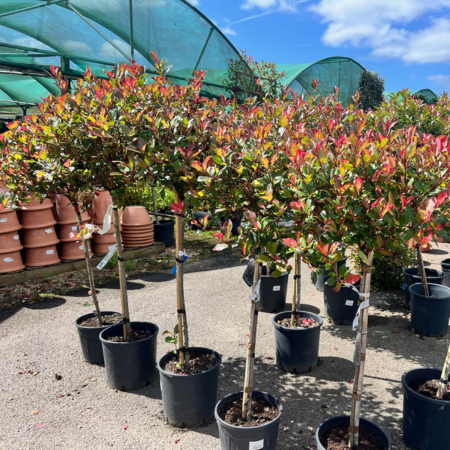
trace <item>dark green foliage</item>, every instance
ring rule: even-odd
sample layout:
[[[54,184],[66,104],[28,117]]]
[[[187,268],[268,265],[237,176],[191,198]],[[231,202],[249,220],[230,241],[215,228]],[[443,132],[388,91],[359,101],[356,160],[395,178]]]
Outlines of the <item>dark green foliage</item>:
[[[359,88],[360,97],[359,98],[359,106],[366,111],[370,109],[375,110],[383,101],[383,94],[384,90],[385,78],[383,78],[376,72],[369,71],[365,68],[360,77]]]

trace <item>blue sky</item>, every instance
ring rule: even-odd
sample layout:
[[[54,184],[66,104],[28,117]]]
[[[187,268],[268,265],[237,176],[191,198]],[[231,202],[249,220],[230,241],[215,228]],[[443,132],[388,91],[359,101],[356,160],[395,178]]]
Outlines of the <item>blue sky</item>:
[[[312,62],[331,56],[347,56],[356,60],[367,69],[377,71],[386,79],[385,90],[397,90],[408,87],[412,90],[428,88],[439,94],[450,89],[450,0],[190,0],[194,5],[215,23],[227,36],[237,49],[245,50],[258,60],[273,61],[278,64],[290,64]]]

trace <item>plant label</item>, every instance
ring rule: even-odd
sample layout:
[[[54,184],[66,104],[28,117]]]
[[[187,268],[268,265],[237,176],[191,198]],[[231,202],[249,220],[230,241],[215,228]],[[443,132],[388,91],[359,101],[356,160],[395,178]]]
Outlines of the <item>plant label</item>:
[[[53,233],[53,229],[51,228],[47,228],[49,229],[45,229],[45,233],[49,234]]]
[[[354,302],[353,300],[346,300],[345,305],[348,306],[353,306]]]
[[[6,217],[1,219],[0,218],[0,222],[3,223],[7,222],[7,218]]]
[[[79,250],[84,250],[84,248],[82,244],[80,247],[79,245]]]
[[[282,286],[274,286],[273,289],[273,291],[280,291],[281,287]]]
[[[20,236],[18,235],[16,235],[12,238],[15,240],[20,240]]]
[[[258,441],[250,441],[249,444],[249,450],[259,450],[264,448],[264,439],[262,439]]]
[[[72,226],[72,231],[77,231],[77,226]]]
[[[97,269],[102,270],[115,253],[117,249],[117,245],[114,245],[110,247],[109,248],[110,251],[108,253],[99,264],[97,267]]]
[[[54,250],[52,248],[51,250],[47,250],[46,253],[46,255],[53,255],[54,254]]]
[[[4,257],[4,262],[12,262],[15,260],[11,257],[6,257],[5,259]]]

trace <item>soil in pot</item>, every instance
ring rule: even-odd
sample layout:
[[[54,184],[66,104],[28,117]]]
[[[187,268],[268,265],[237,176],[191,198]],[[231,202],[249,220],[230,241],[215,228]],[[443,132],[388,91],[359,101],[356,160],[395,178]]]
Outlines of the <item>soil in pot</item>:
[[[257,427],[270,422],[279,416],[280,412],[276,405],[263,398],[258,398],[252,397],[251,412],[252,410],[252,417],[250,421],[244,420],[242,418],[242,398],[237,399],[224,405],[219,414],[220,418],[225,422],[231,425],[242,427]]]
[[[120,314],[116,313],[115,314],[103,316],[103,326],[107,326],[118,323],[122,320],[122,316]],[[96,328],[100,327],[97,316],[89,318],[88,319],[80,323],[79,325],[83,327],[96,327]]]
[[[171,361],[167,362],[163,370],[170,373],[177,374],[187,374],[185,375],[201,373],[211,369],[216,366],[219,362],[218,358],[213,354],[203,354],[193,355],[189,354],[189,366],[187,370],[185,365],[178,365],[178,358],[175,354]]]
[[[433,380],[422,381],[416,380],[412,381],[409,386],[416,392],[420,394],[429,398],[436,399],[437,401],[437,394],[440,382],[439,380],[435,379]],[[450,383],[447,383],[447,390],[446,392],[441,400],[446,401],[450,401]]]
[[[315,319],[299,317],[298,322],[297,320],[297,325],[291,326],[291,318],[287,318],[280,320],[277,321],[278,324],[286,328],[298,329],[303,328],[312,328],[319,325],[319,323],[314,320]]]
[[[348,443],[349,436],[348,425],[344,424],[325,431],[321,436],[320,439],[322,446],[327,450],[349,450]],[[386,450],[386,447],[381,443],[378,440],[371,432],[362,427],[359,427],[359,446],[352,446],[352,450]]]
[[[129,331],[127,334],[127,340],[125,341],[124,337],[122,336],[111,336],[106,338],[107,341],[113,342],[134,342],[142,340],[150,337],[154,335],[154,332],[153,332],[146,330],[140,330],[136,331]]]

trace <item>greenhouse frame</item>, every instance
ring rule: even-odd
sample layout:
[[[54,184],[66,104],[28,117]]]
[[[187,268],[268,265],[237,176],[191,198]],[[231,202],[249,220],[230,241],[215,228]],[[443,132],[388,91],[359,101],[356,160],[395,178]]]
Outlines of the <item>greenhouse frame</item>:
[[[410,93],[413,95],[421,95],[426,98],[428,103],[439,98],[437,94],[435,94],[432,90],[428,88],[424,88],[424,89],[413,91]],[[398,93],[394,91],[384,91],[383,96],[386,100]]]

